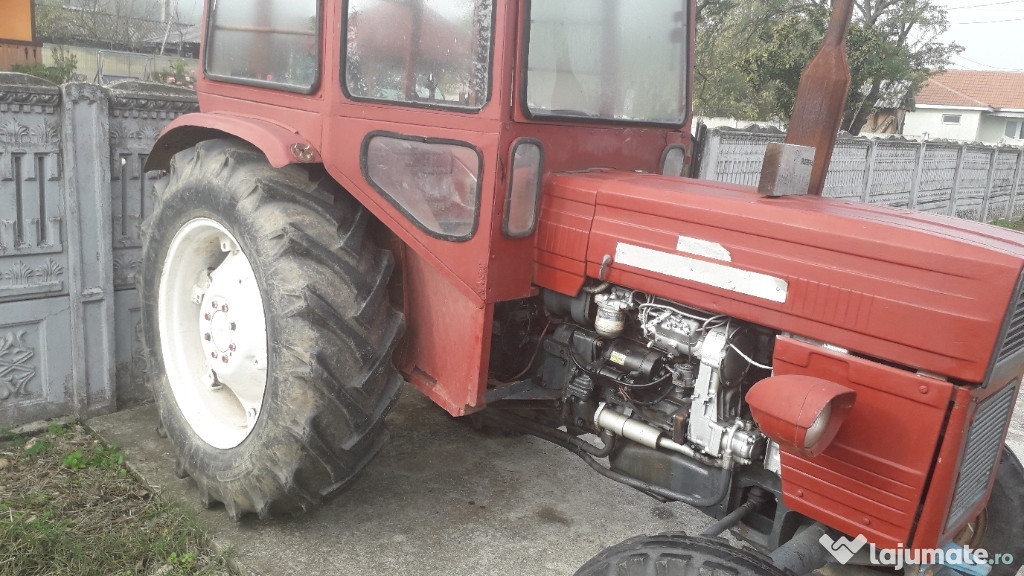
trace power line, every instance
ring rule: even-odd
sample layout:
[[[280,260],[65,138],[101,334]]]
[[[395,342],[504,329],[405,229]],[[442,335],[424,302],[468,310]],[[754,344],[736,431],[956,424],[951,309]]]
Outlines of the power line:
[[[967,6],[963,6],[947,7],[946,10],[949,11],[964,9],[969,9],[980,8],[1010,4],[1021,4],[1024,0],[1005,0],[1005,1],[983,4]]]
[[[1006,23],[1011,22],[1024,21],[1024,17],[1019,18],[996,20],[980,21],[962,22],[958,22],[954,24],[956,25],[984,24]]]
[[[1024,71],[1024,70],[1013,69],[1001,68],[980,62],[966,57],[961,55],[956,55],[955,58],[967,61],[977,65],[989,68],[995,71],[1008,72],[1020,72]]]

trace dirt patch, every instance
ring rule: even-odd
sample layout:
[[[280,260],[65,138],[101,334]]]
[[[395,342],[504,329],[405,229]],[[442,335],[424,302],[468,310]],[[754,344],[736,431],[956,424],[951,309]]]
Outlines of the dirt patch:
[[[44,433],[30,438],[0,431],[0,576],[59,575],[160,575],[228,575],[227,558],[213,551],[192,515],[173,504],[160,499],[128,472],[121,449],[103,445],[78,424],[65,426],[53,425]]]

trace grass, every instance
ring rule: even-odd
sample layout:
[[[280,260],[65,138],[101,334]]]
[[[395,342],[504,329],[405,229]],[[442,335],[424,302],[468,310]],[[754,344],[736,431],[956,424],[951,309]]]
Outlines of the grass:
[[[1024,219],[1020,220],[1015,220],[997,219],[993,221],[992,220],[991,224],[998,226],[1015,230],[1020,231],[1024,231]]]
[[[28,438],[7,430],[0,430],[0,576],[67,575],[167,576],[178,575],[229,575],[226,557],[212,551],[194,516],[171,503],[158,498],[132,476],[125,467],[123,450],[115,446],[106,446],[93,439],[80,425],[54,426],[38,436]]]

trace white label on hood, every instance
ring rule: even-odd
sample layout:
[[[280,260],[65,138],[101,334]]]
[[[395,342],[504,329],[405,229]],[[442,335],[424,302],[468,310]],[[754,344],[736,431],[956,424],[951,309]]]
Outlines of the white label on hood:
[[[788,283],[783,279],[702,260],[695,259],[618,242],[614,263],[632,267],[747,295],[779,303],[785,303],[788,295]]]
[[[711,259],[728,262],[732,262],[731,253],[723,245],[705,240],[682,236],[678,236],[677,251],[695,255]]]

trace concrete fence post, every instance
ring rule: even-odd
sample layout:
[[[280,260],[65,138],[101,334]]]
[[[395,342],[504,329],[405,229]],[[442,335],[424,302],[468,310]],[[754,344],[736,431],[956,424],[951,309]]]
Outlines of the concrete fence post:
[[[1017,160],[1012,183],[1011,190],[1008,202],[1007,212],[1005,218],[1011,221],[1015,216],[1015,204],[1020,188],[1020,183],[1022,175],[1022,169],[1024,169],[1024,148],[1017,150]]]
[[[866,203],[870,202],[872,188],[877,154],[877,143],[874,139],[869,142],[866,160],[864,182],[864,189],[862,195],[862,201]]]
[[[71,355],[78,415],[83,417],[114,410],[115,404],[114,323],[111,238],[109,151],[108,142],[108,104],[106,91],[100,86],[83,83],[72,83],[62,86],[63,114],[63,181],[68,212],[68,264],[70,281],[69,292],[72,316]]]
[[[916,165],[911,188],[908,200],[908,208],[913,210],[917,208],[917,200],[920,189],[927,148],[927,142],[921,142],[919,146]]]
[[[708,180],[719,180],[718,167],[718,161],[721,144],[721,132],[717,129],[712,129],[707,132],[707,141],[700,172],[700,178]]]
[[[988,214],[992,191],[998,166],[999,152],[999,147],[995,146],[989,156],[989,164],[986,182],[986,187],[983,195],[982,202],[979,212],[979,222],[988,222]]]
[[[959,193],[960,183],[963,167],[967,152],[967,144],[962,144],[958,152],[958,157],[953,179],[953,183],[950,196],[948,211],[948,216],[956,216],[957,201]]]

